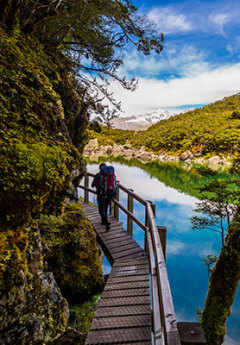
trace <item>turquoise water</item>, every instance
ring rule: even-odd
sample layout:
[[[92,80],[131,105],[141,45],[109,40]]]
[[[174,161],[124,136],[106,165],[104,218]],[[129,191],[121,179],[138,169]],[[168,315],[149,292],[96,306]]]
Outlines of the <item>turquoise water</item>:
[[[148,200],[152,200],[156,205],[156,217],[157,225],[167,226],[167,239],[166,262],[169,279],[175,308],[176,316],[178,321],[197,321],[197,316],[196,312],[198,307],[203,308],[208,286],[208,276],[205,265],[201,260],[208,254],[217,255],[221,247],[221,238],[219,234],[209,231],[202,231],[192,230],[191,226],[190,217],[195,214],[194,211],[195,205],[198,200],[195,197],[182,193],[175,189],[167,186],[158,179],[140,168],[117,163],[111,163],[114,165],[116,174],[118,179],[123,185],[132,189],[139,195]],[[226,345],[240,345],[240,289],[238,289],[231,315],[228,320],[227,329]],[[144,207],[137,202],[134,202],[134,213],[143,223],[145,218]],[[134,237],[142,247],[144,243],[144,233],[138,226],[134,226]],[[88,166],[88,170],[93,173],[98,172],[98,164],[92,164]],[[107,273],[111,269],[106,259],[103,263],[104,272]],[[120,210],[120,219],[126,227],[126,217]],[[126,196],[124,192],[120,197],[121,202],[126,205]],[[95,197],[92,197],[91,201],[96,202]]]

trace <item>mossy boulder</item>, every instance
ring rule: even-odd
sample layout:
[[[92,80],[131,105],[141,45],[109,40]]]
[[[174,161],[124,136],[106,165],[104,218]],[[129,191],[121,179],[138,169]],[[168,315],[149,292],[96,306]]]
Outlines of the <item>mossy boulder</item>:
[[[83,285],[82,292],[86,296],[97,289],[97,284],[101,285],[102,280],[96,240],[89,225],[83,217],[77,216],[85,230],[80,231],[80,226],[71,233],[70,226],[75,226],[76,220],[71,220],[70,215],[61,216],[67,198],[76,185],[85,168],[82,159],[82,151],[86,138],[87,114],[79,94],[76,90],[75,81],[71,72],[71,63],[60,50],[51,51],[37,41],[16,30],[9,35],[0,29],[0,199],[0,333],[4,344],[43,344],[56,338],[64,332],[67,325],[69,311],[67,302],[63,297],[54,277],[54,272],[59,283],[59,277],[53,263],[45,262],[46,244],[42,240],[38,226],[38,219],[43,213],[50,223],[53,218],[69,221],[69,227],[63,228],[69,231],[68,245],[63,231],[58,238],[63,236],[62,243],[71,250],[72,257],[68,257],[68,266],[77,270],[79,277],[73,274],[73,279],[77,279],[77,287]],[[63,282],[64,294],[68,296],[68,289],[72,282],[66,269],[61,277]],[[79,258],[84,262],[80,266],[83,270],[80,276]],[[89,236],[89,242],[80,236]],[[85,267],[90,262],[91,270]],[[58,258],[57,265],[61,262],[62,258]]]
[[[44,262],[41,238],[39,230],[36,222],[32,221],[23,229],[14,232],[10,231],[1,234],[1,244],[0,248],[1,256],[5,259],[1,261],[0,291],[1,289],[0,310],[0,326],[1,340],[3,344],[42,344],[50,339],[56,337],[64,331],[67,325],[69,313],[67,301],[64,299],[52,273],[44,271]]]
[[[103,289],[104,282],[101,265],[99,259],[99,249],[96,244],[96,235],[89,221],[87,220],[79,203],[72,203],[67,206],[63,214],[57,217],[55,216],[41,215],[39,222],[40,229],[46,250],[46,258],[48,269],[53,272],[57,282],[64,296],[71,302],[77,302],[85,300],[94,294],[98,293]]]

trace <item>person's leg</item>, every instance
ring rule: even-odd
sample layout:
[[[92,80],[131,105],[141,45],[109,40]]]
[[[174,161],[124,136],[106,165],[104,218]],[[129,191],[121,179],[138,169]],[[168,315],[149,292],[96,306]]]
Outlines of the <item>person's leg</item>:
[[[102,224],[106,224],[107,221],[106,216],[105,207],[104,198],[103,200],[102,196],[98,195],[97,198],[99,213],[101,217],[101,220]]]
[[[110,206],[111,202],[111,198],[109,197],[107,197],[106,201],[106,205],[105,210],[107,216],[108,214],[108,209]],[[111,224],[108,220],[108,215],[107,217],[106,230],[108,231],[110,228],[110,224]]]

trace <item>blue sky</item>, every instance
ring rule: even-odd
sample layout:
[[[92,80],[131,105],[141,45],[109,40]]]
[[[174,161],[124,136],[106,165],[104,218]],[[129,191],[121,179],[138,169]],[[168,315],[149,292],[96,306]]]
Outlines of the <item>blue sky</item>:
[[[198,107],[212,102],[240,91],[240,1],[235,0],[221,1],[214,0],[206,1],[164,1],[144,1],[134,0],[133,3],[139,8],[139,12],[143,14],[151,20],[159,31],[164,33],[165,38],[163,51],[160,55],[154,54],[147,57],[128,46],[124,53],[124,66],[120,71],[121,75],[139,78],[139,87],[135,93],[126,92],[119,87],[116,82],[111,83],[117,99],[122,100],[122,107],[125,112],[122,116],[141,114],[163,108],[173,112],[178,112],[183,109]]]

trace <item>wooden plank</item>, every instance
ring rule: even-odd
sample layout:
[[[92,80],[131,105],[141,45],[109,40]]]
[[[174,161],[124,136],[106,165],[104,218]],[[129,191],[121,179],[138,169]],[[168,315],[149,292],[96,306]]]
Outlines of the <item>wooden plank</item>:
[[[138,305],[136,306],[130,306],[118,307],[110,308],[112,307],[101,308],[97,308],[97,310],[95,316],[98,317],[118,316],[123,316],[138,315],[149,314],[150,312],[150,306],[148,305]]]
[[[123,316],[113,317],[99,318],[95,318],[91,327],[91,330],[95,330],[104,329],[106,330],[110,328],[114,328],[114,329],[126,327],[132,327],[151,326],[151,318],[150,314],[145,314],[143,315],[139,315]]]
[[[121,286],[117,283],[118,284],[108,284],[105,286],[105,290],[118,290],[123,289],[121,290],[130,289],[147,288],[149,287],[149,282],[147,281],[142,281],[140,282],[136,282],[122,283]]]
[[[143,258],[141,257],[146,257],[146,255],[143,251],[141,252],[129,255],[128,256],[127,258],[130,259],[128,258],[134,259]]]
[[[149,286],[148,287],[135,289],[136,288],[131,289],[113,290],[104,290],[102,294],[102,298],[113,298],[137,296],[146,296],[150,295],[150,291]]]
[[[101,234],[99,234],[99,238],[100,236],[101,238],[106,244],[107,246],[110,243],[115,242],[121,238],[128,236],[129,236],[126,232],[116,233],[114,237],[113,236],[109,237],[111,235],[110,231],[109,233]]]
[[[124,273],[124,272],[128,273],[128,271],[136,271],[136,272],[140,270],[147,270],[145,271],[149,272],[149,265],[144,263],[141,265],[135,265],[131,263],[130,265],[124,266],[115,266],[115,263],[114,266],[112,269],[111,273],[116,271],[120,273]]]
[[[114,263],[114,267],[126,267],[134,265],[135,266],[148,265],[148,261],[147,257],[143,256],[144,257],[141,257],[137,259],[125,259],[127,260],[122,259],[121,261]]]
[[[110,276],[108,279],[108,284],[123,283],[128,282],[145,281],[149,281],[149,274],[144,274],[146,275],[138,275],[128,276],[118,277],[120,276],[115,277],[111,275]]]
[[[150,302],[149,271],[148,260],[144,251],[127,233],[121,223],[109,216],[109,220],[111,223],[110,231],[106,232],[105,226],[101,225],[98,209],[92,210],[92,206],[87,208],[86,212],[97,234],[97,238],[105,253],[112,263],[117,260],[114,264],[97,309],[90,333],[86,340],[86,344],[105,344],[128,343],[135,344],[139,342],[150,345],[151,341],[151,317]]]
[[[132,249],[121,251],[120,253],[116,253],[113,255],[115,260],[116,259],[117,259],[125,257],[129,255],[139,253],[139,252],[141,253],[143,252],[142,248],[138,247]]]
[[[149,275],[149,270],[147,267],[146,269],[140,270],[127,270],[129,271],[123,270],[125,271],[113,270],[111,272],[111,277],[127,277],[132,276],[145,275]]]
[[[138,305],[145,305],[145,304],[149,306],[150,304],[150,296],[148,295],[146,296],[138,296],[132,297],[126,296],[128,297],[110,298],[101,298],[101,299],[98,303],[98,308],[105,307],[125,306]]]
[[[112,249],[117,247],[121,247],[127,245],[125,244],[134,243],[136,244],[136,242],[131,238],[125,238],[119,241],[108,244],[109,250],[110,248]]]
[[[141,250],[142,250],[137,243],[133,243],[129,242],[130,243],[127,243],[123,246],[111,248],[109,248],[110,252],[114,254],[128,250],[129,250],[137,248]]]
[[[89,337],[86,342],[86,344],[113,344],[127,342],[135,341],[136,342],[143,342],[147,341],[150,342],[151,338],[149,332],[149,327],[142,327],[138,328],[128,328],[120,329],[114,330],[116,329],[109,329],[106,333],[105,330],[97,330],[93,332],[91,332]]]

